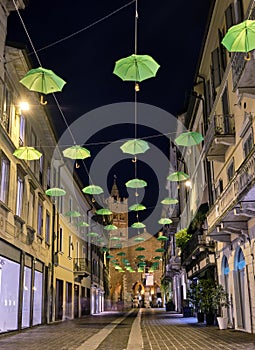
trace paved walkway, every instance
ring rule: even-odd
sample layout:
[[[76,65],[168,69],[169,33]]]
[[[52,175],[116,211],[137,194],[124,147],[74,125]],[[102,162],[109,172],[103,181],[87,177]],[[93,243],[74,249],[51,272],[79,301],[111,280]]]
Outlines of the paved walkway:
[[[180,315],[166,312],[162,309],[133,309],[126,313],[116,312],[106,312],[102,314],[93,316],[87,316],[81,319],[63,322],[50,325],[36,327],[19,332],[0,335],[0,350],[33,350],[37,349],[44,350],[144,350],[211,350],[217,349],[234,350],[255,350],[255,335],[245,333],[232,330],[219,330],[216,326],[207,327],[204,325],[198,324],[196,318],[184,318]]]

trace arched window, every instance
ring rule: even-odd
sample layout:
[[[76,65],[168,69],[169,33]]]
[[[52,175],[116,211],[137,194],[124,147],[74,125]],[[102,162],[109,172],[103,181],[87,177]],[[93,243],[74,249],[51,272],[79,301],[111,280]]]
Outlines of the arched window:
[[[245,274],[245,268],[246,264],[244,255],[242,250],[239,246],[236,251],[234,264],[235,272],[234,270],[235,288],[235,300],[236,306],[237,324],[238,328],[245,328]]]

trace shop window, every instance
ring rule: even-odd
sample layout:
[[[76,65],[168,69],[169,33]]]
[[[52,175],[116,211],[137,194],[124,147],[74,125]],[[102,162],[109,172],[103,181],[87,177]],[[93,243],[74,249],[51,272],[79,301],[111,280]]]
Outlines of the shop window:
[[[23,291],[22,312],[22,328],[26,328],[30,326],[30,311],[31,291],[31,280],[32,272],[31,267],[25,266],[24,268],[24,272]]]
[[[8,204],[9,183],[10,171],[10,162],[6,156],[4,154],[1,159],[1,177],[0,182],[1,180],[0,189],[0,200],[6,204]]]
[[[33,326],[36,325],[41,324],[42,322],[42,295],[43,279],[43,275],[41,271],[39,271],[35,270],[34,278],[33,293]],[[36,262],[36,264],[42,265],[40,263]]]

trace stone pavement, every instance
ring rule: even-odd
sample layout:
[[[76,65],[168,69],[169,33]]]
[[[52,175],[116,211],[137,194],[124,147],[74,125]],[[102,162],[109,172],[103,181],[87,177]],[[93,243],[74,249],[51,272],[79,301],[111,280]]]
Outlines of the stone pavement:
[[[166,312],[162,309],[133,309],[126,313],[120,312],[106,312],[99,315],[89,316],[80,319],[36,327],[19,332],[0,335],[0,350],[33,350],[37,349],[44,350],[147,350],[212,350],[216,349],[235,350],[255,350],[255,335],[237,331],[231,329],[225,330],[220,330],[215,326],[206,327],[205,325],[198,324],[196,318],[183,318],[182,315]]]

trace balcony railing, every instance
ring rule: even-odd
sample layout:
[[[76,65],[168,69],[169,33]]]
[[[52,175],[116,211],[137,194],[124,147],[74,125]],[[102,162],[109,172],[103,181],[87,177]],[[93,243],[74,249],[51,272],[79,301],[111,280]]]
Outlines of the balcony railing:
[[[235,140],[235,130],[234,115],[214,115],[209,124],[209,127],[205,136],[205,152],[209,160],[214,160],[225,161],[225,153],[228,147],[234,144]]]
[[[90,274],[91,270],[90,264],[88,262],[87,264],[87,259],[83,258],[74,258],[73,261],[73,269],[74,273],[83,274],[84,273]]]
[[[218,220],[236,204],[238,198],[242,197],[242,194],[246,192],[250,185],[255,179],[255,147],[253,147],[252,151],[246,159],[238,170],[235,175],[226,187],[214,204],[214,205],[210,210],[207,217],[208,226],[208,230],[209,234],[212,231]]]
[[[181,257],[181,259],[182,263],[189,258],[198,247],[206,244],[205,238],[204,237],[200,230],[197,230],[192,236],[190,240],[186,243],[182,250]]]

